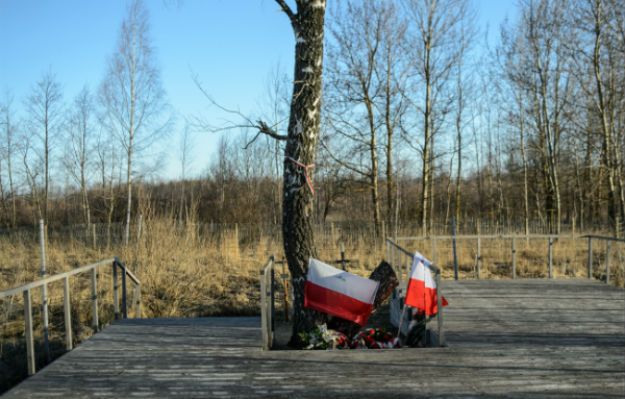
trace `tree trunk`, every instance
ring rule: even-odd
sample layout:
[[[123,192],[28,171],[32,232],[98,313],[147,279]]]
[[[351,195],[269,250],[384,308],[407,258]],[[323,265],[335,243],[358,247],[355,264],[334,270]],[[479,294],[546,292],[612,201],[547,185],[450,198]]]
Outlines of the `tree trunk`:
[[[595,36],[592,62],[596,87],[597,103],[597,110],[601,119],[602,137],[602,162],[607,172],[606,179],[608,194],[608,215],[609,221],[612,225],[614,236],[619,235],[619,196],[617,193],[616,166],[613,157],[613,140],[612,127],[608,119],[606,103],[604,96],[604,86],[602,78],[601,65],[601,38],[603,21],[602,16],[601,1],[595,1],[593,12],[595,17],[594,24],[594,30]]]
[[[284,2],[278,2],[291,20],[296,40],[293,88],[288,129],[288,137],[285,148],[283,184],[283,239],[285,254],[291,275],[294,295],[292,336],[289,344],[297,348],[303,344],[298,334],[309,330],[319,321],[325,321],[324,315],[304,307],[304,286],[309,258],[316,256],[311,220],[313,208],[313,194],[311,165],[315,162],[320,120],[325,4],[324,0],[309,1],[297,0],[297,14],[293,14]]]
[[[381,221],[380,212],[380,208],[378,176],[379,167],[378,163],[377,142],[377,131],[375,123],[375,118],[372,101],[369,97],[368,89],[363,81],[362,86],[363,93],[365,98],[364,102],[367,112],[367,116],[369,128],[369,150],[371,162],[371,170],[369,175],[370,185],[370,190],[373,209],[373,220],[376,233],[379,231]]]
[[[387,208],[387,219],[389,222],[392,220],[394,199],[393,162],[393,145],[394,125],[391,114],[391,101],[392,89],[391,85],[392,65],[392,61],[391,50],[389,49],[387,53],[386,78],[385,91],[385,123],[387,136],[386,151],[386,174]]]

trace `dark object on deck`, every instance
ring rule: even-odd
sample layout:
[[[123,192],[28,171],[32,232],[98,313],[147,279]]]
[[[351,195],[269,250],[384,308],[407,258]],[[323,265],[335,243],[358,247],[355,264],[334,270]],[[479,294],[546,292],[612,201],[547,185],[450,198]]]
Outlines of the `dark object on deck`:
[[[426,317],[424,312],[418,312],[417,309],[410,308],[406,309],[409,314],[407,318],[404,322],[409,321],[408,333],[402,343],[403,346],[418,347],[423,347],[427,346],[426,331]]]
[[[374,270],[369,277],[372,280],[380,282],[380,285],[378,289],[374,303],[374,311],[390,296],[393,290],[400,284],[393,268],[390,264],[383,260]]]
[[[380,282],[380,285],[377,291],[373,307],[373,312],[389,298],[395,287],[399,285],[398,279],[391,265],[385,261],[383,261],[374,269],[369,278],[372,280]],[[357,324],[337,317],[333,317],[328,322],[328,328],[342,332],[349,337],[353,337],[362,327]]]

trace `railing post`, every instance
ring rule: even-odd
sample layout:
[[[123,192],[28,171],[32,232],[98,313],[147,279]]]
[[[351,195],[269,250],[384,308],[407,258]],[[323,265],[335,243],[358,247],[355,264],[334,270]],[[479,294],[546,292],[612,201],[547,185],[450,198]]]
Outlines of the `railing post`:
[[[511,247],[512,265],[512,279],[516,279],[516,250],[515,237],[512,237]]]
[[[283,282],[284,294],[284,309],[285,321],[289,322],[289,275],[286,271],[287,267],[286,261],[283,257],[282,262],[282,269],[281,278]]]
[[[48,305],[47,284],[42,284],[42,313],[43,323],[44,347],[48,364],[51,360],[49,345],[49,322]],[[40,246],[41,268],[41,278],[45,278],[47,273],[46,268],[46,260],[45,237],[45,230],[44,219],[39,219],[39,240]]]
[[[479,235],[478,234],[477,243],[477,271],[476,269],[477,276],[476,276],[479,281],[480,278],[481,264],[482,260],[481,255],[481,239]]]
[[[121,307],[121,311],[123,319],[127,319],[127,275],[125,266],[123,264],[119,263],[122,273],[122,292]]]
[[[119,305],[118,281],[117,276],[117,262],[115,259],[112,264],[112,268],[113,290],[113,297],[114,315],[114,319],[117,320],[120,318]]]
[[[443,329],[443,315],[442,292],[442,287],[441,283],[440,270],[435,275],[437,291],[437,310],[438,308],[437,317],[438,341],[440,347],[445,346],[445,341]]]
[[[592,278],[592,237],[588,235],[588,249],[587,268],[587,278],[590,279]]]
[[[268,323],[267,325],[268,318],[267,311],[267,307],[266,286],[265,269],[263,268],[260,272],[260,297],[261,317],[261,321],[262,329],[261,327],[262,339],[262,344],[263,350],[269,350],[269,340]]]
[[[95,223],[92,223],[91,226],[92,244],[93,248],[96,249],[97,247],[97,240],[96,227]]]
[[[606,244],[606,284],[609,284],[610,274],[610,259],[611,241],[607,239]]]
[[[141,286],[140,284],[136,284],[134,290],[134,305],[135,309],[134,310],[135,314],[134,318],[141,318],[142,316],[141,303]]]
[[[33,328],[32,311],[31,307],[32,307],[31,299],[30,290],[24,290],[23,293],[24,308],[25,328],[25,336],[27,351],[27,369],[28,375],[34,375],[36,372],[36,367],[34,349]]]
[[[553,262],[553,238],[549,236],[548,243],[548,275],[549,279],[553,278],[552,268]]]
[[[65,330],[65,346],[68,351],[73,348],[72,325],[71,315],[70,300],[70,293],[69,276],[64,277],[64,300],[63,302]]]
[[[454,275],[454,279],[458,281],[458,259],[457,255],[456,238],[456,223],[455,218],[452,218],[452,245],[453,259]]]
[[[345,249],[344,244],[342,241],[340,244],[340,256],[342,268],[343,271],[346,271],[346,266]]]
[[[270,262],[271,271],[270,276],[270,325],[271,329],[270,338],[270,347],[273,343],[273,337],[275,329],[275,323],[274,325],[275,315],[275,282],[274,259],[271,255]]]
[[[92,302],[92,327],[95,333],[99,330],[98,304],[97,285],[97,271],[95,267],[91,271],[91,288],[92,298],[91,296]]]

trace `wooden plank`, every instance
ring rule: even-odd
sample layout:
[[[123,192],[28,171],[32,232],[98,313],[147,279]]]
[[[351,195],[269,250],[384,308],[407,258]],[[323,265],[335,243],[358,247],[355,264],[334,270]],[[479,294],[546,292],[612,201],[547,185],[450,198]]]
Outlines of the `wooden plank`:
[[[383,397],[389,393],[398,398],[430,397],[541,398],[621,398],[625,388],[625,295],[622,289],[587,280],[516,280],[483,280],[443,281],[444,293],[450,304],[445,310],[444,329],[448,347],[368,351],[263,351],[260,347],[261,330],[259,317],[122,320],[114,323],[5,395],[6,399],[60,397],[69,399],[87,397],[255,397],[274,398]]]

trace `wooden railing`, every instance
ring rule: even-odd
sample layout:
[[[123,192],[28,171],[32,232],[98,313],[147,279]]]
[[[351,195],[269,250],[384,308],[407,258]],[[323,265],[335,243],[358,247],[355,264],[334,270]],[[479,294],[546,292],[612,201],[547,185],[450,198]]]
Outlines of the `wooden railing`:
[[[605,236],[592,235],[581,236],[588,239],[588,245],[587,272],[587,276],[589,279],[593,278],[593,246],[592,244],[593,240],[605,241],[606,245],[605,250],[605,283],[610,285],[610,259],[611,245],[614,241],[616,243],[625,244],[625,239]]]
[[[554,247],[556,243],[563,239],[574,240],[588,239],[587,264],[587,278],[593,278],[593,262],[596,249],[593,251],[593,240],[604,241],[606,244],[603,258],[605,263],[605,282],[610,284],[610,257],[611,243],[616,243],[620,244],[625,243],[625,239],[598,235],[587,235],[579,236],[564,234],[559,235],[539,234],[533,234],[529,235],[467,235],[445,236],[403,237],[394,238],[395,243],[410,241],[429,241],[431,248],[431,259],[435,264],[437,260],[437,243],[441,241],[452,241],[454,277],[457,281],[459,275],[458,270],[458,261],[455,255],[457,242],[465,240],[476,241],[477,247],[475,254],[475,278],[480,280],[481,274],[481,268],[483,263],[482,254],[482,246],[483,240],[493,239],[509,241],[509,259],[511,267],[510,276],[513,279],[517,278],[517,242],[525,240],[544,240],[546,255],[546,276],[551,279],[555,277],[553,272],[554,262]]]
[[[510,246],[511,278],[516,280],[517,274],[516,262],[517,244],[518,240],[541,239],[546,239],[547,257],[547,274],[548,278],[553,278],[553,249],[555,243],[561,238],[576,238],[575,236],[565,235],[534,234],[530,235],[466,235],[444,236],[404,237],[399,237],[393,240],[396,242],[405,241],[430,241],[432,256],[432,261],[436,263],[437,259],[437,241],[451,240],[452,244],[454,276],[455,281],[459,279],[459,272],[457,252],[457,243],[461,240],[475,240],[477,243],[477,249],[475,259],[475,278],[479,280],[481,276],[482,256],[482,240],[492,239],[509,240]]]
[[[98,313],[98,298],[97,283],[98,269],[105,267],[112,267],[113,291],[113,306],[115,319],[128,318],[127,279],[133,284],[133,304],[135,317],[141,317],[141,284],[139,280],[119,259],[115,257],[77,268],[70,271],[54,275],[10,289],[0,292],[0,299],[5,298],[22,293],[24,304],[25,336],[26,342],[27,370],[29,375],[35,374],[36,370],[34,342],[32,309],[33,305],[31,291],[39,288],[46,292],[48,284],[63,280],[63,309],[65,329],[65,348],[70,351],[73,346],[71,309],[70,308],[70,277],[83,273],[91,272],[91,278],[92,326],[95,332],[100,328]],[[47,321],[48,315],[48,307],[45,303],[42,309],[42,318]],[[120,292],[119,285],[121,279],[121,307],[120,304]]]
[[[260,271],[260,295],[261,317],[262,347],[265,350],[269,350],[273,347],[274,333],[275,297],[274,283],[275,281],[274,258],[272,255]]]
[[[389,238],[386,241],[386,259],[394,269],[400,284],[396,289],[392,299],[391,307],[398,306],[400,313],[397,328],[402,329],[401,319],[405,316],[403,300],[406,292],[402,292],[404,285],[406,285],[410,277],[410,272],[414,254],[401,246]],[[444,308],[442,304],[443,290],[440,268],[433,264],[425,264],[433,273],[437,288],[437,305],[438,311],[436,315],[437,324],[436,335],[436,341],[433,345],[440,346],[445,346],[445,341],[443,327],[443,318]],[[393,314],[393,309],[391,309],[391,317]]]

